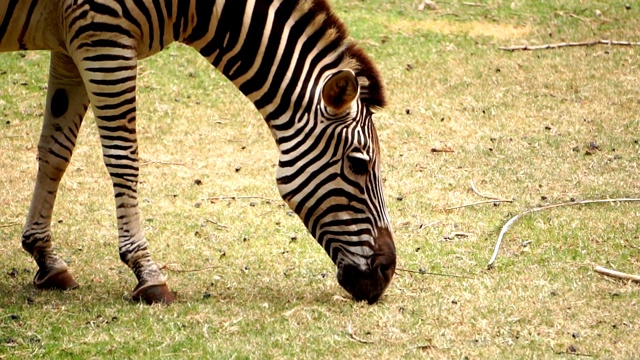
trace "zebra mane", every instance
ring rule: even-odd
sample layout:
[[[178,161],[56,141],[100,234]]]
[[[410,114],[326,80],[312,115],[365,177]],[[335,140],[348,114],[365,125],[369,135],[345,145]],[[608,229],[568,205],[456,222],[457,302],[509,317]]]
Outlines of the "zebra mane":
[[[386,105],[386,98],[383,84],[378,70],[368,55],[353,40],[349,39],[349,34],[347,29],[343,22],[335,14],[326,0],[299,0],[299,6],[306,7],[317,16],[323,18],[323,26],[336,34],[333,40],[343,44],[342,63],[352,70],[358,78],[361,87],[360,94],[361,101],[375,110],[382,108]]]

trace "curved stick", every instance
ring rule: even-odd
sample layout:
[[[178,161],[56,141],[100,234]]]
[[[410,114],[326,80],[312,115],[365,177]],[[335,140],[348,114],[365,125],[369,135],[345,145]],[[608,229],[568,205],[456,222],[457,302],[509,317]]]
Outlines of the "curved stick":
[[[594,270],[596,272],[603,275],[615,278],[626,280],[631,280],[629,281],[640,283],[640,276],[636,275],[629,274],[613,270],[605,268],[600,266],[596,266]]]
[[[626,202],[640,201],[640,198],[619,198],[617,199],[608,199],[586,200],[556,204],[539,207],[528,209],[521,213],[511,218],[503,227],[498,237],[496,245],[495,245],[493,254],[487,266],[488,270],[489,269],[493,268],[493,265],[497,257],[500,245],[505,234],[511,225],[517,220],[521,217],[528,214],[539,211],[563,206],[580,205],[596,203],[603,203]]]

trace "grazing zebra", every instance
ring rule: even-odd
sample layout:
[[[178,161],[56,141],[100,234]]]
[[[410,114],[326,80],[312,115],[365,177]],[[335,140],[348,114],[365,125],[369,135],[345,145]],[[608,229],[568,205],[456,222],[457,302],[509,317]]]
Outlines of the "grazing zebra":
[[[379,171],[379,144],[372,119],[373,111],[384,106],[385,100],[379,74],[363,51],[347,40],[346,29],[324,0],[3,0],[0,4],[0,51],[33,50],[51,50],[51,56],[45,115],[38,147],[38,172],[33,196],[22,237],[22,247],[32,255],[39,269],[34,278],[35,287],[46,289],[70,289],[78,286],[61,258],[53,252],[50,224],[59,183],[69,163],[84,115],[91,103],[99,132],[104,162],[112,179],[115,196],[120,258],[134,273],[138,281],[131,298],[149,303],[174,301],[174,295],[168,290],[165,277],[152,259],[141,227],[137,193],[139,167],[136,134],[136,87],[137,61],[160,51],[173,42],[181,42],[194,48],[240,89],[261,113],[270,129],[280,152],[276,178],[281,197],[294,210],[336,265],[338,282],[357,300],[377,301],[393,277],[396,263],[395,249]]]

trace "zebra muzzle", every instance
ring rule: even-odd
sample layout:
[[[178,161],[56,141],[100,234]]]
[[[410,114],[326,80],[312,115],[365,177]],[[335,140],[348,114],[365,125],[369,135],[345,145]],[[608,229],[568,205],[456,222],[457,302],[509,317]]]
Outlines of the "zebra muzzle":
[[[366,300],[369,304],[373,304],[379,300],[391,281],[395,272],[396,262],[396,255],[395,248],[390,231],[387,229],[379,229],[374,250],[374,253],[369,262],[369,266],[364,269],[358,265],[345,263],[338,268],[337,278],[340,285],[353,296],[356,301],[362,301]]]

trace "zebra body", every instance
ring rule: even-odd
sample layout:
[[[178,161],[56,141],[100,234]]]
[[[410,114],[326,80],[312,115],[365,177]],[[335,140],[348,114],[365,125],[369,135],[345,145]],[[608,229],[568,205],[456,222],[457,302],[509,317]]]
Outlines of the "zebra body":
[[[394,275],[396,257],[379,172],[379,146],[372,119],[373,110],[384,106],[384,96],[378,73],[366,55],[347,39],[346,29],[331,11],[325,0],[6,0],[0,3],[0,51],[33,50],[51,50],[50,71],[44,123],[38,147],[39,168],[31,205],[22,238],[22,245],[34,258],[39,268],[33,282],[40,288],[77,288],[64,262],[52,251],[50,226],[52,210],[60,180],[69,162],[83,118],[90,105],[94,112],[102,146],[104,161],[113,181],[118,225],[120,258],[133,270],[138,282],[132,297],[149,302],[172,302],[173,298],[165,283],[165,278],[151,258],[140,224],[137,190],[139,168],[136,135],[136,87],[137,61],[160,51],[173,42],[182,42],[194,48],[231,81],[251,100],[265,119],[280,151],[277,175],[278,188],[284,200],[295,211],[337,266],[339,283],[358,300],[377,301]]]

